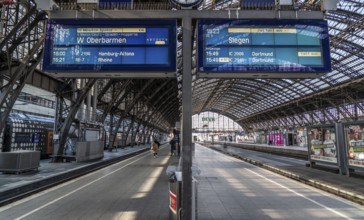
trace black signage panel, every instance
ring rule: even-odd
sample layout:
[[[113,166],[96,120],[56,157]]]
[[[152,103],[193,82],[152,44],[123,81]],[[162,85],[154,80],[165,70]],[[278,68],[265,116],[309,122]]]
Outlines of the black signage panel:
[[[261,73],[273,75],[269,73],[285,73],[286,78],[295,78],[297,74],[308,73],[323,73],[331,71],[330,59],[329,38],[327,27],[327,22],[323,20],[198,20],[198,73],[238,73],[244,75],[244,73],[255,74]]]
[[[43,68],[44,71],[53,72],[72,71],[79,72],[101,71],[106,72],[110,71],[147,72],[176,72],[176,21],[172,20],[65,20],[50,20],[47,25],[45,48],[47,52],[44,57]]]

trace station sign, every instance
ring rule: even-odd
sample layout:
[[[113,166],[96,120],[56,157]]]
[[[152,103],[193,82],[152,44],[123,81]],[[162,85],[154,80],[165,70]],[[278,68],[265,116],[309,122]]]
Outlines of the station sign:
[[[39,143],[40,141],[40,134],[38,133],[33,133],[32,136],[32,143]]]
[[[215,120],[215,118],[213,117],[202,117],[202,121],[205,122],[214,122]]]
[[[88,77],[92,76],[92,72],[104,71],[103,72],[113,71],[124,72],[122,71],[151,72],[176,72],[176,20],[68,20],[54,19],[49,21],[47,25],[45,45],[45,54],[43,64],[43,70],[47,72],[60,72],[65,71],[72,72],[89,72]]]
[[[269,77],[300,78],[310,75],[331,72],[329,40],[327,22],[323,20],[198,20],[198,73],[202,76],[207,77],[211,74],[218,73],[225,73],[218,76],[222,76],[242,78],[248,76],[261,75]]]

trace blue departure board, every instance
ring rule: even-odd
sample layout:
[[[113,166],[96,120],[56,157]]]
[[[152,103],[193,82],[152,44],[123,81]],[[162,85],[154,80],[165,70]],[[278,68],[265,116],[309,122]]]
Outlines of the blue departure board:
[[[101,9],[109,9],[122,8],[126,8],[126,6],[132,6],[133,2],[133,0],[98,0],[98,8]]]
[[[198,72],[221,73],[292,73],[293,75],[288,77],[293,78],[295,73],[322,73],[331,72],[329,41],[327,22],[323,20],[198,20]]]
[[[67,20],[49,20],[47,27],[45,45],[45,52],[43,63],[43,70],[48,72],[67,71],[75,71],[79,72],[86,71],[111,71],[162,72],[176,72],[176,20]]]

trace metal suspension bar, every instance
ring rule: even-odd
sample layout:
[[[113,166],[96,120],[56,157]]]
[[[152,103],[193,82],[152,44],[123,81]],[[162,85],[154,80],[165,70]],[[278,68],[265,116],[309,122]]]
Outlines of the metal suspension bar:
[[[105,120],[107,116],[111,111],[114,108],[112,107],[117,108],[125,98],[126,97],[128,93],[126,91],[127,87],[131,84],[131,80],[129,80],[125,82],[120,89],[112,99],[107,107],[104,111],[102,115],[99,119],[98,121],[103,123]],[[125,92],[120,98],[119,97],[122,92]]]
[[[95,84],[94,88],[93,86],[94,91],[92,92],[94,92],[92,98],[92,112],[91,121],[92,121],[96,122],[97,118],[96,117],[97,113],[96,115],[97,104],[98,100],[97,101],[98,87],[96,83]]]
[[[23,41],[30,31],[31,30],[36,27],[39,23],[39,21],[44,19],[45,18],[47,14],[44,12],[39,12],[36,17],[18,37],[8,49],[7,48],[8,53],[13,53],[13,52],[18,45]]]
[[[6,101],[6,99],[13,90],[13,86],[19,84],[18,82],[21,77],[25,74],[27,74],[28,73],[23,71],[27,68],[30,61],[37,52],[40,47],[41,47],[43,43],[44,37],[41,37],[37,44],[36,43],[30,52],[21,62],[21,63],[9,80],[9,82],[2,87],[1,90],[2,90],[0,96],[0,105],[3,106]],[[42,50],[41,52],[37,54],[37,57],[40,58],[38,56],[42,56],[43,52]],[[40,60],[41,59],[37,59],[35,63],[38,62],[39,64]]]
[[[21,19],[13,28],[4,38],[0,43],[0,50],[3,50],[3,47],[8,43],[12,41],[10,39],[15,37],[15,36],[18,32],[20,28],[24,25],[29,18],[29,15],[33,14],[36,10],[36,7],[34,6],[30,8],[27,14],[23,17]]]
[[[82,88],[75,101],[75,103],[71,108],[61,127],[56,128],[56,133],[59,134],[59,142],[58,149],[56,153],[56,155],[54,155],[53,162],[62,162],[63,160],[63,154],[68,134],[69,131],[73,121],[79,109],[82,102],[86,97],[88,93],[97,80],[98,79],[89,79],[85,86],[85,87]]]
[[[142,123],[142,120],[138,120],[136,129],[135,130],[132,134],[131,139],[132,146],[135,144],[136,138],[139,132],[140,127]]]
[[[144,85],[136,96],[135,98],[134,96],[132,103],[126,107],[125,111],[121,114],[119,119],[115,127],[114,126],[114,130],[111,131],[110,138],[113,138],[108,142],[112,143],[115,141],[117,132],[122,122],[127,115],[137,102],[142,98],[144,90],[155,80],[151,79]],[[110,145],[109,146],[110,148]]]
[[[149,127],[151,124],[151,117],[154,113],[157,110],[155,109],[151,112],[152,113],[148,115],[148,111],[147,113],[144,126],[143,127],[143,144],[147,143],[146,142],[146,139],[148,135],[149,129],[150,131]],[[149,138],[148,141],[149,143]]]
[[[355,99],[350,95],[347,96],[350,102],[355,103],[357,108],[361,111],[364,112],[364,108],[360,105],[358,105],[358,101]]]
[[[208,97],[203,105],[201,105],[201,107],[199,111],[200,112],[208,106],[210,106],[222,97],[226,93],[226,89],[224,92],[218,94],[217,91],[221,89],[221,87],[223,84],[224,80],[220,79],[214,89],[210,92],[209,97]],[[230,87],[229,85],[228,87]],[[220,97],[217,97],[218,96]]]
[[[142,118],[139,120],[136,119],[137,123],[137,126],[135,130],[134,128],[131,136],[131,145],[134,146],[136,137],[139,132],[140,125],[142,124]],[[139,108],[139,112],[141,111]]]
[[[150,133],[153,127],[154,129],[155,125],[156,124],[151,124],[152,119],[153,119],[152,117],[155,113],[157,110],[158,109],[153,109],[155,110],[151,110],[151,112],[147,113],[147,118],[145,120],[146,124],[145,122],[144,129],[145,133],[144,134],[144,138],[143,143],[145,143],[146,138],[148,138],[148,144],[150,140],[151,139],[147,137],[151,135],[150,134]],[[148,131],[145,131],[146,130]]]
[[[330,122],[330,123],[334,123],[335,121],[335,116],[328,110],[324,110],[326,109],[322,110],[326,113],[324,114],[331,116],[331,119],[330,119],[327,117]],[[333,104],[331,100],[328,100],[329,103]]]
[[[168,107],[168,106],[164,104],[167,103],[168,103],[169,99],[170,99],[174,96],[176,95],[171,92],[171,91],[175,88],[171,87],[168,89],[161,95],[159,97],[155,102],[155,105],[159,106],[163,106],[162,107],[158,109],[158,112],[162,115],[160,115],[155,119],[159,120],[163,115],[162,112],[165,110],[162,110]],[[166,95],[168,95],[168,97],[163,97]],[[161,101],[163,102],[160,102]]]
[[[108,140],[109,142],[108,147],[110,151],[114,146],[114,142],[110,140],[114,140],[115,139],[110,136],[114,133],[110,132],[115,128],[113,128],[114,118],[114,114],[112,113],[110,113],[110,121],[109,132],[110,130],[109,140]]]
[[[168,79],[170,80],[167,80],[161,85],[156,89],[155,90],[149,98],[151,99],[156,95],[158,94],[161,89],[165,88],[165,87],[167,84],[172,82],[172,79]]]
[[[126,138],[125,138],[123,143],[122,143],[125,147],[126,145],[127,138],[129,135],[130,131],[134,125],[134,121],[135,119],[133,116],[131,119],[131,123],[130,123],[127,131],[125,135]]]
[[[350,118],[353,118],[353,114],[352,116],[351,112],[349,112],[347,108],[346,107],[346,106],[339,106],[339,110],[340,108],[341,107],[342,111],[340,112],[344,115],[347,115],[349,119]]]
[[[106,93],[109,89],[115,82],[115,80],[111,79],[109,79],[107,83],[100,91],[97,96],[97,98],[100,102],[102,97],[102,96],[106,94]]]
[[[147,127],[146,130],[147,130],[144,137],[143,141],[144,145],[145,143],[149,144],[150,142],[150,136],[152,131],[152,127]]]
[[[0,119],[1,117],[0,126],[0,132],[3,132],[9,115],[12,108],[17,98],[25,84],[28,77],[35,69],[39,63],[41,59],[39,58],[43,56],[43,50],[37,51],[43,43],[44,38],[42,37],[34,46],[28,55],[23,59],[21,63],[12,76],[8,83],[1,88],[0,99],[0,109],[4,109],[4,111],[0,113]],[[34,54],[37,54],[38,59],[34,62],[30,63],[30,61],[33,57]]]
[[[171,105],[164,105],[164,107],[158,111],[159,113],[159,115],[155,118],[153,118],[154,123],[157,124],[161,122],[165,116],[165,113],[169,111],[168,110],[172,109],[174,107]]]
[[[152,80],[154,79],[150,80],[143,86],[139,92],[136,97],[134,97],[132,102],[128,105],[125,111],[125,112],[127,115],[130,111],[141,98],[142,98],[143,94],[143,93],[148,86],[151,85],[154,80]]]

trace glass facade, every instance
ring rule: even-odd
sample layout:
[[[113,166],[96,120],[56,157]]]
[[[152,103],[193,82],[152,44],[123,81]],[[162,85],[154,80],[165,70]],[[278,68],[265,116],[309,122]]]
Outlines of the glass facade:
[[[202,112],[204,113],[197,114],[193,116],[192,117],[192,126],[193,130],[200,131],[209,131],[213,132],[222,131],[238,131],[242,132],[243,128],[231,119],[227,117],[217,113],[211,112]]]

